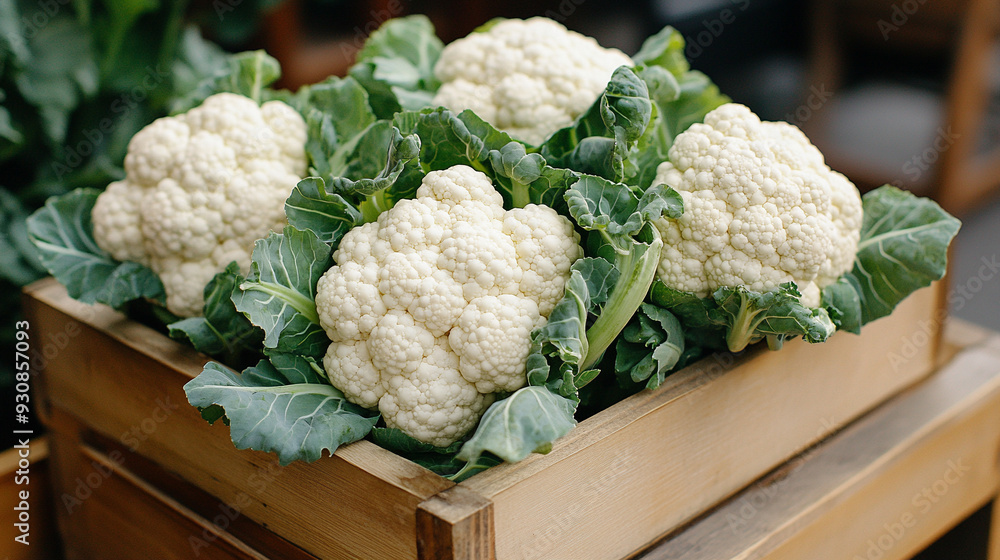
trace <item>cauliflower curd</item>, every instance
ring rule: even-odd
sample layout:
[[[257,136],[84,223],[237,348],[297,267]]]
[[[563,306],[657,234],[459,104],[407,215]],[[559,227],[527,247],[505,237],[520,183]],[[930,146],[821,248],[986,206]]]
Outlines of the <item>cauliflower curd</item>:
[[[402,200],[375,221],[348,231],[333,256],[335,263],[317,283],[316,304],[322,326],[332,342],[323,362],[330,380],[352,403],[380,410],[387,424],[436,447],[449,445],[471,429],[499,391],[513,391],[526,384],[525,362],[530,350],[530,332],[543,324],[563,293],[572,263],[583,255],[571,221],[547,207],[536,205],[505,211],[500,196],[487,176],[466,166],[428,173],[414,199]]]
[[[567,125],[591,106],[607,85],[614,71],[621,66],[633,66],[631,59],[619,50],[603,48],[594,39],[569,30],[555,21],[540,16],[526,20],[511,19],[497,22],[486,31],[473,33],[446,46],[435,66],[435,75],[442,83],[432,103],[457,112],[470,108],[483,119],[516,138],[535,145],[542,143],[550,134]]]
[[[820,306],[820,291],[852,268],[862,225],[862,203],[857,189],[845,176],[830,169],[819,151],[797,127],[783,122],[763,122],[744,105],[732,103],[719,107],[677,137],[669,152],[669,161],[659,164],[654,184],[663,183],[680,192],[684,202],[684,213],[678,220],[659,220],[655,223],[664,240],[658,276],[667,286],[704,297],[720,287],[746,286],[750,291],[765,292],[793,280],[802,294],[801,303],[811,308]]]
[[[140,262],[158,274],[164,284],[167,308],[176,315],[187,317],[202,315],[204,287],[233,260],[248,271],[254,242],[285,225],[284,200],[306,171],[306,125],[297,111],[277,100],[259,106],[248,97],[222,92],[206,99],[202,105],[177,116],[160,118],[138,132],[130,142],[124,164],[126,179],[112,183],[98,198],[92,212],[95,241],[116,260]]]

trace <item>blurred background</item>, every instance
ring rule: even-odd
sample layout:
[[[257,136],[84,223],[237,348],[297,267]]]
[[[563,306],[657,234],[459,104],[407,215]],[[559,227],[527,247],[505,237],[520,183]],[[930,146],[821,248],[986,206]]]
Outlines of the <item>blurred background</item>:
[[[122,163],[129,138],[143,126],[169,111],[170,104],[216,68],[225,52],[264,48],[281,62],[284,73],[280,86],[293,89],[347,71],[367,35],[389,18],[420,12],[429,15],[446,43],[465,34],[494,17],[546,16],[632,55],[645,37],[670,24],[685,36],[691,65],[709,75],[722,91],[769,120],[785,120],[801,126],[826,155],[830,166],[848,175],[863,191],[888,182],[934,198],[965,222],[954,248],[950,303],[954,314],[1000,331],[1000,150],[1000,0],[510,0],[500,3],[471,0],[0,0],[0,310],[0,339],[5,355],[13,350],[12,328],[19,315],[19,287],[44,275],[27,241],[23,220],[48,197],[78,187],[102,188],[123,175]],[[0,402],[12,402],[13,358],[0,362]],[[937,558],[976,558],[955,553],[960,532]]]
[[[935,199],[967,222],[956,246],[953,307],[956,314],[1000,330],[1000,282],[989,281],[997,271],[993,240],[1000,240],[1000,209],[994,195],[1000,183],[1000,7],[996,0],[569,0],[487,2],[462,0],[0,0],[0,306],[16,310],[17,287],[42,275],[24,236],[23,218],[48,197],[79,186],[99,188],[122,176],[121,165],[128,139],[141,127],[169,110],[170,104],[216,67],[224,52],[263,48],[280,60],[284,73],[280,86],[293,89],[347,71],[367,35],[387,19],[413,13],[427,13],[446,42],[465,35],[493,17],[547,16],[631,55],[645,38],[667,24],[678,28],[687,40],[686,54],[695,68],[704,71],[733,99],[748,105],[765,119],[789,121],[802,127],[835,169],[844,172],[864,190],[889,182]]]

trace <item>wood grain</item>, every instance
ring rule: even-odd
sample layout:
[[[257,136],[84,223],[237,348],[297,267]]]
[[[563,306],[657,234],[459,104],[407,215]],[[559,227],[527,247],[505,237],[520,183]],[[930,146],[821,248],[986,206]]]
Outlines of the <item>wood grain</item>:
[[[472,491],[459,486],[447,490],[422,503],[417,510],[417,541],[420,560],[495,560],[494,548],[493,517],[492,503]]]
[[[661,535],[694,518],[796,454],[928,374],[933,365],[936,334],[943,316],[938,313],[936,289],[928,288],[905,300],[893,315],[866,326],[861,337],[841,332],[822,345],[808,345],[797,339],[778,352],[755,349],[730,364],[727,355],[711,357],[669,377],[662,388],[638,394],[581,423],[545,456],[532,456],[520,463],[492,468],[460,484],[495,502],[497,559],[620,558],[649,544],[652,535]]]
[[[734,498],[674,536],[639,557],[643,560],[766,560],[869,558],[884,560],[909,558],[996,495],[1000,482],[997,458],[1000,451],[1000,353],[986,345],[961,352],[952,362],[926,382],[892,400],[809,453]]]
[[[79,438],[84,425],[55,408],[50,410],[54,438],[58,443],[55,453],[60,462],[59,479],[55,484],[57,509],[64,532],[66,558],[70,560],[137,560],[153,558],[168,560],[178,560],[197,557],[213,560],[267,560],[259,554],[214,523],[196,514],[131,473],[118,455],[106,455],[83,444]]]
[[[138,453],[129,453],[128,448],[95,432],[83,428],[80,432],[80,446],[88,453],[96,453],[110,458],[128,457],[127,472],[130,478],[141,482],[141,486],[155,489],[155,494],[168,496],[172,502],[180,504],[194,516],[211,522],[202,532],[202,540],[212,540],[211,535],[222,529],[262,556],[284,560],[315,560],[315,556],[307,553],[293,543],[272,533],[242,514],[245,503],[228,504],[190,484]],[[56,408],[55,413],[61,415],[69,415]]]
[[[44,560],[54,557],[58,548],[56,528],[52,511],[49,487],[48,441],[44,436],[30,441],[28,447],[29,456],[25,458],[29,461],[27,484],[21,484],[26,481],[17,475],[22,457],[18,448],[12,448],[0,453],[0,504],[4,505],[0,512],[0,556],[7,560]],[[13,524],[21,522],[18,518],[19,512],[12,509],[21,504],[21,491],[28,491],[29,534],[27,546],[13,539],[22,533]]]
[[[51,356],[44,370],[45,384],[52,405],[85,420],[92,429],[146,457],[187,482],[228,504],[245,503],[242,514],[319,558],[399,559],[416,558],[415,519],[418,504],[454,484],[365,440],[339,449],[332,458],[280,467],[272,454],[235,449],[222,422],[209,427],[194,407],[188,406],[182,386],[201,370],[206,358],[154,331],[104,307],[83,305],[68,298],[62,286],[45,280],[29,288],[26,310],[34,327],[43,332],[62,332],[72,323],[75,334],[65,349]]]

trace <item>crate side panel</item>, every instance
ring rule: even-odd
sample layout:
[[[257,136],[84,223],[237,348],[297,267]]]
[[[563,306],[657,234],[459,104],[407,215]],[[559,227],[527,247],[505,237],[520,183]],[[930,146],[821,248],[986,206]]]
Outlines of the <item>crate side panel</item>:
[[[995,494],[1000,478],[997,460],[1000,449],[1000,353],[980,348],[963,352],[924,383],[879,407],[856,423],[782,469],[781,476],[773,476],[752,486],[681,532],[662,541],[640,556],[643,560],[717,560],[741,558],[795,559],[819,557],[822,551],[838,550],[840,557],[909,558]]]
[[[497,558],[620,558],[642,547],[652,539],[692,519],[789,458],[931,372],[940,320],[935,290],[926,289],[909,298],[893,315],[866,326],[862,337],[842,333],[820,346],[791,341],[781,352],[750,352],[729,367],[722,356],[716,369],[711,359],[677,374],[658,391],[641,393],[585,421],[547,455],[533,457],[523,463],[492,469],[463,483],[494,501]]]
[[[66,558],[92,560],[161,558],[166,560],[198,557],[216,560],[263,560],[263,556],[255,552],[209,521],[194,517],[181,506],[164,499],[153,490],[136,483],[118,461],[118,455],[108,456],[88,450],[78,441],[79,424],[53,408],[54,415],[51,435],[60,443],[52,449],[62,469],[54,487],[58,495],[57,506],[66,545]]]

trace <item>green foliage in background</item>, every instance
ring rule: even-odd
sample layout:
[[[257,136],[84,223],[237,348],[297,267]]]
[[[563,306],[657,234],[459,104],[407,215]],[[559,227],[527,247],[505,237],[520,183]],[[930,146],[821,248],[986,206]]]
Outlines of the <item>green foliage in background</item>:
[[[169,111],[181,97],[228,64],[229,56],[217,46],[203,39],[198,29],[185,26],[186,0],[0,0],[0,306],[5,312],[0,327],[0,347],[13,349],[12,327],[20,312],[20,287],[46,274],[27,235],[24,219],[50,197],[79,187],[101,189],[124,176],[123,162],[129,140],[141,128]],[[12,359],[0,363],[0,388],[8,389],[13,381]]]

